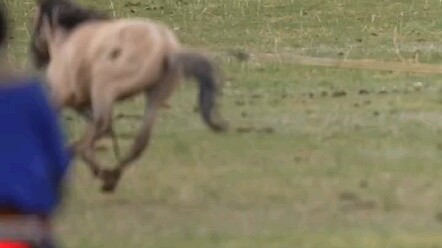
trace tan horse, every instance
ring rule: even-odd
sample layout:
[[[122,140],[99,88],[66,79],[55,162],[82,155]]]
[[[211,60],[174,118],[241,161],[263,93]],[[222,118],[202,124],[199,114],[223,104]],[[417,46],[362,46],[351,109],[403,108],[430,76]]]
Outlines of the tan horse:
[[[200,83],[199,101],[202,118],[214,132],[227,130],[227,124],[218,113],[217,99],[219,91],[219,83],[214,65],[207,57],[183,48],[173,32],[163,24],[149,20],[135,19],[111,19],[95,11],[81,7],[68,0],[37,0],[38,9],[35,21],[35,28],[31,46],[36,65],[40,67],[47,66],[47,75],[49,87],[56,106],[60,109],[69,107],[87,116],[90,120],[86,133],[74,146],[76,153],[80,154],[95,176],[100,178],[105,182],[101,190],[110,192],[114,190],[125,168],[139,158],[148,145],[159,108],[167,105],[167,101],[182,78],[194,78]],[[103,170],[94,156],[94,144],[99,138],[112,133],[112,112],[114,103],[140,93],[146,95],[146,105],[141,127],[128,154],[121,159],[114,170]]]

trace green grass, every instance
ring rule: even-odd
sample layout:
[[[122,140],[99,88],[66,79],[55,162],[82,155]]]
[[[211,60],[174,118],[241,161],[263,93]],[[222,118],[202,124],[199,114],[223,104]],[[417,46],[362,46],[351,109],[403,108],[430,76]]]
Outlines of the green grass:
[[[442,247],[442,184],[441,180],[442,136],[442,80],[439,76],[295,66],[275,62],[250,60],[242,62],[224,54],[218,58],[227,80],[222,103],[224,116],[231,122],[232,130],[226,135],[212,134],[194,111],[197,89],[190,82],[179,89],[172,101],[172,109],[163,111],[148,152],[125,175],[115,195],[101,195],[98,182],[93,180],[83,164],[77,163],[71,176],[71,191],[57,221],[57,228],[66,247],[335,247],[343,248],[364,247]],[[234,0],[128,1],[95,0],[81,2],[103,9],[120,17],[141,16],[162,20],[174,28],[184,42],[192,46],[219,51],[272,52],[287,51],[299,54],[339,58],[370,58],[382,60],[399,60],[393,41],[395,27],[401,56],[407,59],[419,51],[421,62],[440,63],[441,5],[440,1],[357,1],[339,0],[333,1],[307,0],[263,1]],[[16,27],[10,46],[9,59],[24,67],[27,63],[27,46],[33,1],[7,1]],[[125,149],[139,122],[132,119],[118,119],[116,128]],[[115,113],[142,114],[142,98],[118,105]],[[73,137],[83,134],[83,124],[78,117],[68,112],[74,119],[64,121],[67,132]],[[110,164],[114,162],[110,150],[101,154],[101,158]],[[333,97],[336,92],[345,92],[345,96]],[[361,90],[369,91],[369,95],[359,94]]]

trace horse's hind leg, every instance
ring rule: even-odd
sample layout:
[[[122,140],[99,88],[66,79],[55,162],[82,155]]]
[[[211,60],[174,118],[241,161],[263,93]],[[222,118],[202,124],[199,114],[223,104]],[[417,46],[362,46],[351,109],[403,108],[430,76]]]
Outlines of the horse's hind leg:
[[[178,83],[179,75],[177,70],[171,70],[164,76],[163,80],[158,82],[157,86],[146,92],[146,104],[145,113],[143,118],[141,127],[128,154],[124,157],[113,171],[104,171],[103,174],[104,184],[101,190],[108,192],[113,192],[123,172],[128,166],[139,158],[145,149],[147,149],[151,138],[152,129],[157,118],[158,110],[165,104],[175,88],[176,84]]]
[[[147,107],[146,105],[145,113],[142,126],[136,138],[128,155],[122,158],[120,162],[114,170],[104,170],[102,174],[102,178],[104,182],[102,187],[102,191],[107,192],[113,192],[122,174],[125,167],[139,157],[144,149],[148,146],[148,142],[149,142],[153,125],[156,119],[158,108],[159,110],[159,102],[155,101],[153,97],[148,97],[146,101]],[[145,93],[149,96],[151,94]]]

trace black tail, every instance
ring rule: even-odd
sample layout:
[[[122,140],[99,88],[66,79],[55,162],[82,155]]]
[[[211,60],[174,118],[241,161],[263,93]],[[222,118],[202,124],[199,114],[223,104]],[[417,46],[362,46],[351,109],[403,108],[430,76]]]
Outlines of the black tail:
[[[206,57],[200,54],[193,52],[180,52],[175,55],[178,63],[182,69],[185,77],[188,78],[195,78],[199,83],[199,107],[203,119],[211,129],[218,132],[227,130],[228,126],[227,122],[222,119],[218,111],[217,101],[220,91],[215,68],[211,61]]]

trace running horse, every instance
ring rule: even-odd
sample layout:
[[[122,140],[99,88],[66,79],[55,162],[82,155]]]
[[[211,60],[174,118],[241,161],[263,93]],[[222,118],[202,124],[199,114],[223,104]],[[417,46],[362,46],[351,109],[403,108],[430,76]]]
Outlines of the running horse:
[[[125,169],[139,158],[148,147],[153,127],[160,108],[169,106],[167,102],[179,83],[185,79],[195,79],[199,84],[199,106],[202,118],[211,129],[217,133],[228,130],[228,123],[220,116],[218,100],[221,82],[217,68],[207,56],[182,46],[173,32],[165,24],[147,19],[113,19],[97,11],[79,5],[70,0],[37,0],[37,11],[34,22],[34,30],[31,43],[31,50],[35,66],[39,69],[46,68],[46,74],[51,96],[57,109],[70,108],[84,116],[88,122],[86,131],[80,139],[70,144],[73,153],[81,156],[95,177],[103,180],[102,192],[113,192]],[[119,160],[114,169],[104,169],[95,157],[94,145],[99,139],[109,135],[113,137],[112,119],[113,105],[117,102],[142,93],[147,98],[141,126],[128,153]]]

